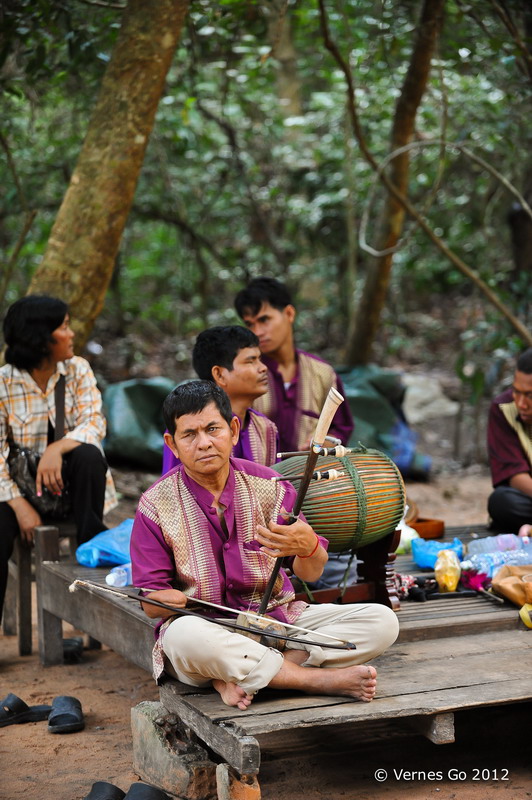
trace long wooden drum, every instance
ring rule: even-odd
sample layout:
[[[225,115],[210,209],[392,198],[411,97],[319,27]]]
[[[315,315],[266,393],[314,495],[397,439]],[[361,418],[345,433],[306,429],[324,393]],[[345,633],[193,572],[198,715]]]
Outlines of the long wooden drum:
[[[396,465],[383,453],[377,450],[359,447],[345,457],[339,458],[328,456],[318,458],[317,470],[337,469],[345,474],[336,480],[311,482],[302,507],[306,519],[316,532],[328,539],[330,552],[352,551],[376,541],[396,529],[404,513],[406,493],[402,477]],[[290,481],[290,476],[300,475],[304,472],[306,456],[295,456],[276,464],[274,468]],[[298,488],[298,482],[294,480],[294,486]]]

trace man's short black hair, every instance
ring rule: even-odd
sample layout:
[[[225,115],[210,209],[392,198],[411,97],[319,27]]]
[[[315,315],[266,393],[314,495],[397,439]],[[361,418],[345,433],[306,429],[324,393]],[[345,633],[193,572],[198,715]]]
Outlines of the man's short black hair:
[[[212,380],[212,370],[214,366],[226,367],[229,371],[233,369],[233,363],[240,350],[246,348],[259,347],[259,339],[252,331],[242,326],[232,325],[230,326],[216,326],[203,331],[197,337],[192,354],[192,364],[199,378],[203,380]]]
[[[275,278],[265,277],[259,277],[251,280],[248,284],[247,287],[239,291],[235,298],[234,304],[237,312],[242,319],[246,311],[254,315],[258,313],[264,302],[279,310],[283,310],[288,305],[293,305],[291,295],[286,286]]]
[[[50,347],[53,342],[52,334],[63,322],[68,312],[68,307],[65,302],[57,298],[44,295],[28,295],[14,302],[9,308],[3,322],[3,334],[6,345],[5,360],[19,369],[30,371],[40,366],[50,353]]]
[[[529,348],[525,351],[518,357],[516,365],[516,370],[525,374],[532,374],[532,348]]]
[[[223,390],[211,381],[199,380],[182,384],[173,389],[171,393],[164,400],[162,412],[165,425],[169,433],[174,436],[176,428],[176,420],[183,415],[200,413],[209,403],[214,403],[225,421],[230,425],[233,415],[229,399]]]

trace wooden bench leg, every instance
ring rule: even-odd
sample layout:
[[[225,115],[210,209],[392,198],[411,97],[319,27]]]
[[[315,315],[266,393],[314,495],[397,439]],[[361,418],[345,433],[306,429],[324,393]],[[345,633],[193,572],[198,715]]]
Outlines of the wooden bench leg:
[[[31,590],[31,559],[32,551],[30,547],[24,546],[19,537],[16,538],[15,545],[18,573],[17,594],[18,638],[20,655],[30,655],[32,651],[32,613]]]
[[[17,566],[14,562],[10,561],[8,565],[8,578],[4,602],[2,623],[4,636],[13,636],[17,634],[17,585],[18,579],[17,570]]]
[[[17,536],[14,543],[13,556],[8,565],[8,580],[4,605],[3,624],[4,635],[13,635],[18,634],[18,647],[20,655],[30,655],[32,651],[32,632],[31,571],[31,549],[23,545],[21,541]]]
[[[63,662],[62,619],[48,612],[43,606],[46,595],[46,588],[43,584],[43,574],[41,566],[44,561],[59,561],[59,532],[57,527],[51,526],[41,526],[35,529],[36,571],[38,617],[38,632],[40,661],[44,666],[64,663]]]

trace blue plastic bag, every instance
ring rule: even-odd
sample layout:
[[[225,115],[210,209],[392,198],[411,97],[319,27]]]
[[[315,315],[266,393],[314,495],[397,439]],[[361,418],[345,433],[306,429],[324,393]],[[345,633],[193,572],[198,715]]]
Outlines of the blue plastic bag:
[[[78,547],[76,551],[76,557],[79,564],[87,567],[110,566],[120,565],[130,561],[130,546],[131,534],[134,520],[131,518],[124,521],[114,528],[104,531]]]
[[[441,550],[451,550],[455,552],[460,560],[462,560],[463,552],[463,546],[461,540],[455,537],[452,543],[433,540],[426,540],[422,538],[418,538],[412,539],[411,545],[413,558],[418,567],[434,569],[438,554]]]

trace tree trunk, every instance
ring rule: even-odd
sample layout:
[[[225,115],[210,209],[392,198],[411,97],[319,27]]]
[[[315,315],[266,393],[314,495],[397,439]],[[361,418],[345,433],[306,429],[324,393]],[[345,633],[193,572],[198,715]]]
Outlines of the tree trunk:
[[[165,79],[177,46],[190,0],[158,0],[155,4],[141,0],[130,0],[124,13],[121,29],[106,72],[78,161],[52,230],[44,257],[33,277],[29,291],[59,296],[69,304],[79,347],[87,338],[103,304],[135,190]]]
[[[391,152],[409,143],[414,133],[416,115],[430,75],[431,62],[436,46],[443,19],[444,0],[424,0],[416,39],[409,66],[396,108],[391,139]],[[355,330],[346,354],[347,365],[366,364],[370,360],[372,345],[378,329],[382,310],[386,300],[393,260],[393,253],[369,260],[368,273],[357,314]],[[378,225],[377,250],[384,250],[394,247],[399,240],[403,229],[405,211],[403,206],[389,193]],[[390,180],[403,195],[407,195],[409,166],[409,151],[397,155],[392,162],[389,175]]]

